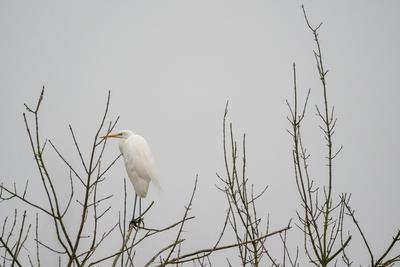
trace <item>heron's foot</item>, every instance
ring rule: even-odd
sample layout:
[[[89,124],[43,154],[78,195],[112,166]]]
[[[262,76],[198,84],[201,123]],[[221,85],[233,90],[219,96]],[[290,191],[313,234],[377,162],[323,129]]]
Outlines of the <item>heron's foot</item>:
[[[137,217],[139,218],[132,219],[129,225],[130,229],[132,227],[144,227],[144,222],[143,217]]]

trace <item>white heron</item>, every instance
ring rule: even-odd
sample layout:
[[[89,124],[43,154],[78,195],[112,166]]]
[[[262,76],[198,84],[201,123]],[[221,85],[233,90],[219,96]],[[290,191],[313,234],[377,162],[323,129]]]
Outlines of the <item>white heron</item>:
[[[119,148],[124,160],[126,171],[135,191],[135,199],[132,219],[131,223],[135,224],[141,221],[141,199],[147,196],[150,181],[158,187],[160,186],[155,173],[155,168],[153,155],[147,142],[143,137],[128,130],[122,130],[115,133],[109,133],[101,138],[116,138],[120,139],[119,144]],[[135,220],[135,216],[136,202],[139,195],[139,217]]]

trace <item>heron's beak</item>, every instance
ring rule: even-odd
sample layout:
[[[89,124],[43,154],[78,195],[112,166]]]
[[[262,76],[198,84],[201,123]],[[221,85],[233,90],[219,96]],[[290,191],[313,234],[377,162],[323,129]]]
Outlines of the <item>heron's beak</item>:
[[[104,139],[108,138],[118,138],[119,134],[118,136],[118,133],[110,133],[104,136],[99,137]]]

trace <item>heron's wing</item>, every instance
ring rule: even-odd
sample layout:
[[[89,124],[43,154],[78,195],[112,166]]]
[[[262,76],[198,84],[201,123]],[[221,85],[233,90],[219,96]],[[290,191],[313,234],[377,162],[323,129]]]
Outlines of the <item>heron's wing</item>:
[[[156,180],[155,168],[154,159],[151,151],[145,139],[140,136],[136,136],[128,140],[128,148],[124,156],[127,169],[128,171],[128,164],[130,170],[135,172],[137,176],[147,181],[148,182]]]

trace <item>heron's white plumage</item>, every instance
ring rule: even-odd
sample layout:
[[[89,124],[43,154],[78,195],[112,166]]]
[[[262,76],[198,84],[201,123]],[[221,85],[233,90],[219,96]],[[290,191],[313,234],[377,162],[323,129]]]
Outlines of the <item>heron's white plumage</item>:
[[[124,160],[125,165],[128,176],[133,185],[135,191],[138,196],[142,198],[146,197],[148,191],[149,183],[152,182],[159,188],[159,184],[155,172],[154,159],[152,153],[148,144],[143,137],[128,130],[123,130],[116,133],[110,133],[103,138],[115,137],[120,139],[119,148]]]
[[[154,164],[154,159],[149,146],[145,139],[142,136],[126,131],[127,135],[126,138],[120,138],[119,148],[121,153],[123,157],[127,173],[134,187],[136,194],[142,198],[146,197],[148,191],[149,183],[152,182],[158,185],[156,178]]]

